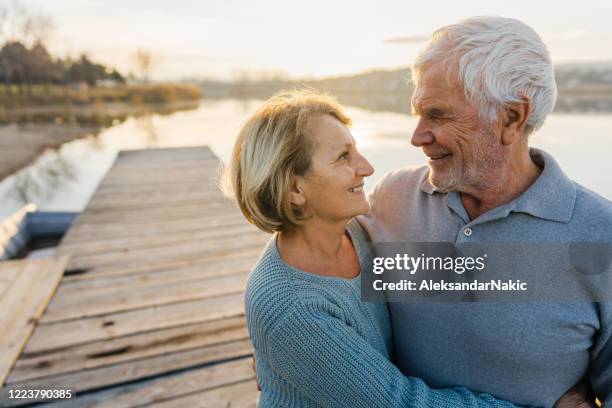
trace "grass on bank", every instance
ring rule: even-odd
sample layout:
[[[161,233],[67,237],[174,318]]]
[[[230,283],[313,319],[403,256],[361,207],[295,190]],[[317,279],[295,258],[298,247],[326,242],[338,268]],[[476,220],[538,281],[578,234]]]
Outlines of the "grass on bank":
[[[0,109],[9,110],[22,108],[59,105],[72,105],[77,106],[121,102],[137,105],[144,104],[162,104],[180,101],[194,101],[202,98],[202,92],[199,86],[190,84],[181,84],[164,83],[160,84],[125,85],[107,86],[65,85],[0,85]]]

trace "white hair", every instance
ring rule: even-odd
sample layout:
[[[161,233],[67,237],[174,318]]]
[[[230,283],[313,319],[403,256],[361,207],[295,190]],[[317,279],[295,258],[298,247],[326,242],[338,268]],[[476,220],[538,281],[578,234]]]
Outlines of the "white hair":
[[[417,57],[412,69],[413,81],[418,85],[419,77],[429,65],[441,63],[446,67],[448,76],[455,72],[462,83],[466,98],[479,110],[481,117],[491,123],[497,119],[498,112],[508,104],[522,102],[522,96],[528,96],[531,100],[531,111],[527,120],[527,129],[529,133],[541,127],[547,115],[553,110],[557,97],[557,89],[554,76],[554,71],[548,50],[537,33],[530,27],[524,23],[515,19],[499,17],[474,17],[441,28],[432,35],[429,42]]]

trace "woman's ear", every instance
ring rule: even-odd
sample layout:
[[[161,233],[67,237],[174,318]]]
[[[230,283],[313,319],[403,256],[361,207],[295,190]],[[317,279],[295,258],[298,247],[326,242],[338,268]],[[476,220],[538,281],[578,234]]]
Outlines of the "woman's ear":
[[[303,186],[304,182],[303,178],[299,176],[294,176],[292,180],[292,184],[289,196],[290,200],[290,203],[292,206],[300,208],[304,206],[306,202],[306,197]]]
[[[510,145],[522,139],[526,132],[527,120],[531,111],[531,100],[528,95],[521,94],[522,102],[516,103],[511,103],[506,106],[502,112],[502,143],[505,145]]]

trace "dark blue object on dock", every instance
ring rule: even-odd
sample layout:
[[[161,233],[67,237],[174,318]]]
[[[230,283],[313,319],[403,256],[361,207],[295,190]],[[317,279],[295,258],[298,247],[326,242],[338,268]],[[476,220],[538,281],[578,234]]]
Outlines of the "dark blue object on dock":
[[[0,227],[0,260],[4,260],[25,257],[31,249],[47,248],[56,246],[77,217],[79,213],[75,212],[37,211],[36,206],[32,204],[28,204],[11,216],[1,222]]]

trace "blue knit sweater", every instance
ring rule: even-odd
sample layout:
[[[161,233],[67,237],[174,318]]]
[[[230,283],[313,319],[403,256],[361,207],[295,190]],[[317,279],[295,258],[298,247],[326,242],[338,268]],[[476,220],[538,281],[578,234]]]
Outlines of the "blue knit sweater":
[[[274,235],[249,277],[245,297],[248,328],[255,350],[257,365],[257,376],[261,389],[259,407],[352,407],[356,408],[429,407],[514,407],[511,403],[498,400],[487,394],[473,393],[464,388],[431,390],[422,380],[405,376],[390,362],[391,332],[387,306],[383,303],[365,303],[361,301],[360,275],[352,279],[319,276],[291,267],[283,261],[278,252]],[[347,228],[357,251],[363,269],[370,251],[368,238],[357,222],[352,221]]]

